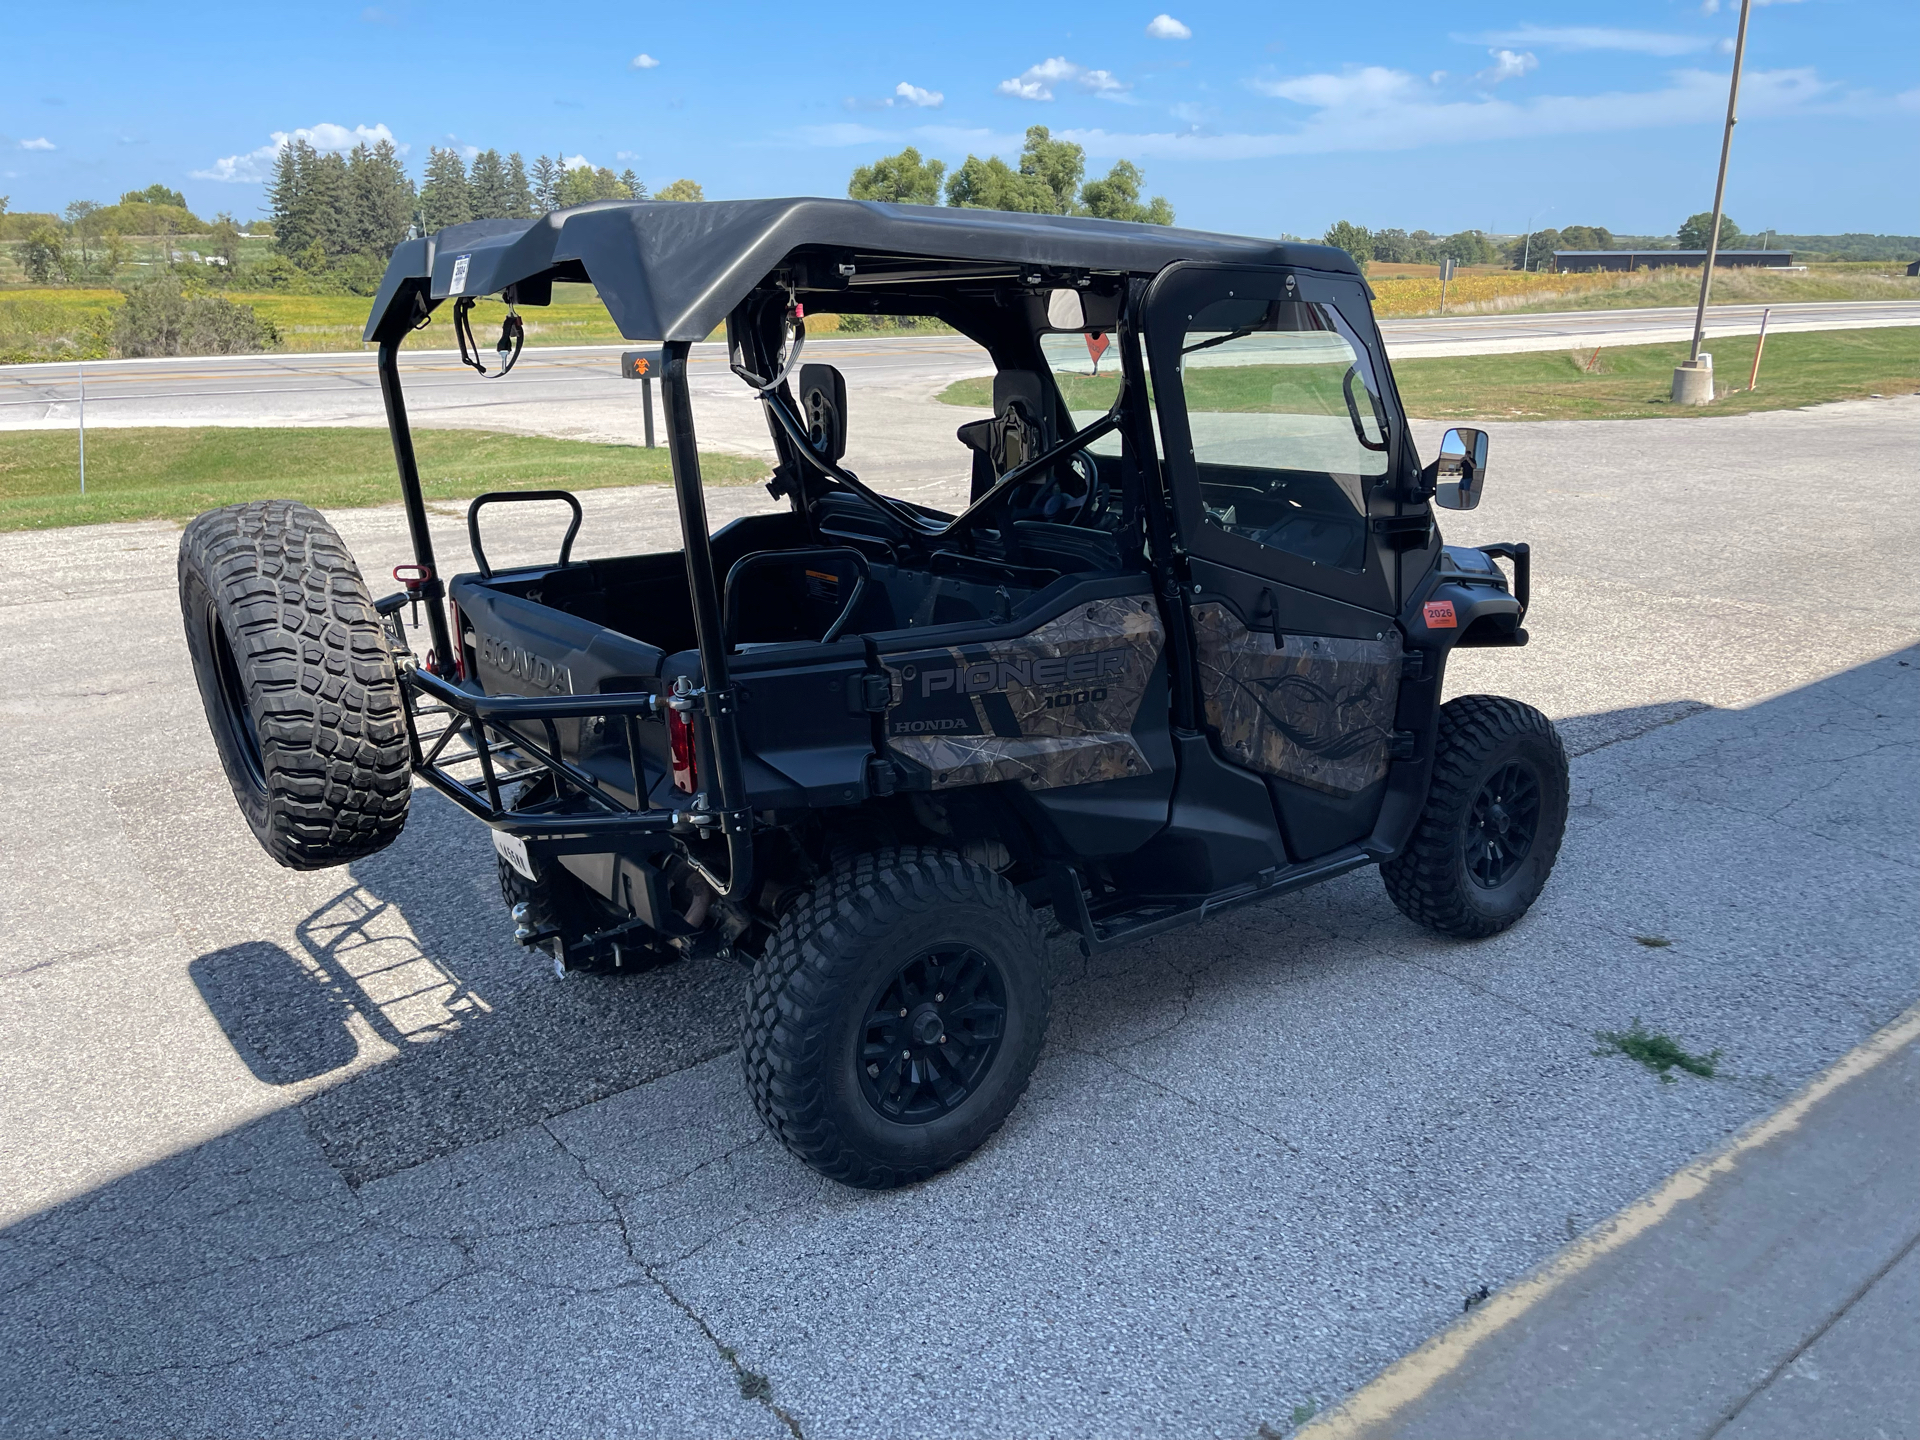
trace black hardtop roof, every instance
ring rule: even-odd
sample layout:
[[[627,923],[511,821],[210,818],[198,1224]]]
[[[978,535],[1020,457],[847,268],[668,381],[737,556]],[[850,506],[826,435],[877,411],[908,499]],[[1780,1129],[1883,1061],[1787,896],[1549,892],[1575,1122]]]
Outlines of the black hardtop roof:
[[[592,281],[623,336],[637,341],[705,339],[761,280],[797,250],[809,247],[891,257],[1147,275],[1181,260],[1358,273],[1348,253],[1337,248],[1089,218],[814,198],[713,202],[593,202],[527,221],[479,221],[447,228],[432,237],[404,242],[394,251],[365,329],[368,341],[403,332],[419,317],[418,299],[431,306],[455,295],[490,295],[516,284],[527,303],[538,303],[553,280]]]

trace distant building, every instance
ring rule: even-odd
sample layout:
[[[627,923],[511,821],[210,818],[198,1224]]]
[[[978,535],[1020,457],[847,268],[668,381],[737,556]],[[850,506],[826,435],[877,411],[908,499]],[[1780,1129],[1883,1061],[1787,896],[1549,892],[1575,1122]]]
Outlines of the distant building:
[[[1554,252],[1556,270],[1562,274],[1598,271],[1629,271],[1662,267],[1702,267],[1707,253],[1698,249],[1656,249],[1652,250],[1558,250]],[[1792,252],[1783,250],[1720,249],[1716,253],[1715,262],[1718,267],[1788,268],[1792,266]]]
[[[1909,264],[1906,271],[1907,276],[1920,276],[1920,258]]]

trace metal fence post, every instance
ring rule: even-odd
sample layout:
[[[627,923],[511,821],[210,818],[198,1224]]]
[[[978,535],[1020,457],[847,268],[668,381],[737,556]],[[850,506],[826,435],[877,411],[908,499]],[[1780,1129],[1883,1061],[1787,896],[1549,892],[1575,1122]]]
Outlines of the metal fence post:
[[[644,442],[646,448],[656,448],[655,434],[653,406],[653,382],[651,376],[642,376],[642,387],[644,423]]]

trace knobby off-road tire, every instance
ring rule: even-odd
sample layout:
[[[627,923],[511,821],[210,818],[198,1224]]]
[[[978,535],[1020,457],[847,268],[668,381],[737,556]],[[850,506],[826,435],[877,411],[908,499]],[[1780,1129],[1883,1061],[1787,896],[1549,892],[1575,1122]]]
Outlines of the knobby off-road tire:
[[[1518,922],[1542,892],[1562,843],[1568,810],[1568,763],[1562,743],[1551,722],[1539,711],[1512,699],[1478,695],[1456,698],[1441,709],[1435,770],[1426,806],[1409,842],[1400,854],[1380,866],[1389,897],[1406,916],[1438,932],[1469,938],[1491,936]]]
[[[361,574],[336,532],[316,510],[295,502],[267,500],[205,512],[186,528],[178,556],[179,591],[189,651],[216,748],[240,809],[263,848],[282,865],[305,870],[338,865],[372,854],[394,841],[405,825],[410,787],[409,755],[396,668]]]
[[[827,1177],[861,1188],[888,1188],[922,1180],[965,1159],[998,1129],[1026,1089],[1044,1039],[1051,995],[1047,953],[1041,921],[1008,882],[992,871],[948,851],[903,846],[844,859],[787,911],[751,977],[741,1047],[747,1087],[761,1116],[789,1151]]]

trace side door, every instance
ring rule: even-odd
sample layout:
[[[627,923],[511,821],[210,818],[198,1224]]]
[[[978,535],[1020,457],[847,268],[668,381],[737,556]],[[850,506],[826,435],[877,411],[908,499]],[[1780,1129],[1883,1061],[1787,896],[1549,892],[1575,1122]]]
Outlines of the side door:
[[[1147,305],[1148,349],[1180,541],[1187,554],[1198,680],[1204,721],[1222,757],[1265,776],[1294,859],[1305,860],[1367,836],[1377,820],[1391,756],[1403,650],[1395,619],[1409,547],[1430,545],[1423,517],[1401,503],[1406,464],[1416,465],[1360,280],[1306,270],[1246,270],[1194,264],[1170,267],[1153,285]]]

